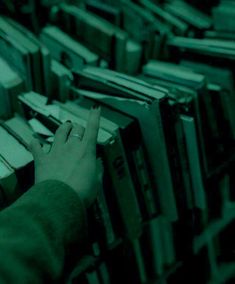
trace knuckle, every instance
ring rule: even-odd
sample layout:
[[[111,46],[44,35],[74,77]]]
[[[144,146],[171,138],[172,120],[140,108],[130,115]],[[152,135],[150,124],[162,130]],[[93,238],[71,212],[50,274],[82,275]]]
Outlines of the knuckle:
[[[57,129],[55,133],[58,134],[59,132],[59,134],[65,130],[66,128],[67,130],[68,125],[64,124],[60,125]]]

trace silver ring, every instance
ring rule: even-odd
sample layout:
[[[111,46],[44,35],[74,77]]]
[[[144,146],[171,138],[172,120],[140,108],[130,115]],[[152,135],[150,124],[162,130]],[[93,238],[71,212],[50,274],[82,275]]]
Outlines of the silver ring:
[[[83,137],[79,134],[73,134],[69,136],[72,137],[76,137],[80,140],[82,140]]]

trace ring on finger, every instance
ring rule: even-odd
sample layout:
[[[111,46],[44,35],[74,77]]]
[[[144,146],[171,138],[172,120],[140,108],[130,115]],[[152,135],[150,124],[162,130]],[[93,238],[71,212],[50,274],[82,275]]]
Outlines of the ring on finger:
[[[83,136],[79,134],[71,134],[70,137],[75,137],[79,139],[80,140],[82,140]]]

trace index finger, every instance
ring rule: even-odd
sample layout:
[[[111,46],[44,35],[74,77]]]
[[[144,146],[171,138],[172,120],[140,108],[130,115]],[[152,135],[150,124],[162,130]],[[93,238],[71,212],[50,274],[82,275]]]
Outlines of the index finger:
[[[98,133],[99,127],[100,117],[101,109],[99,105],[95,105],[91,110],[89,116],[86,128],[82,142],[86,150],[89,153],[95,154],[96,150],[96,146]]]

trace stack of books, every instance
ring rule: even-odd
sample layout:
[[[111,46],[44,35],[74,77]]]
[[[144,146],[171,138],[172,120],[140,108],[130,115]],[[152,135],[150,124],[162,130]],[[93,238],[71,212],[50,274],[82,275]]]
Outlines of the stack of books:
[[[205,9],[199,10],[200,5],[191,1],[175,0],[171,1],[127,0],[111,1],[39,1],[32,1],[16,15],[10,4],[3,4],[5,15],[0,17],[0,66],[3,71],[0,80],[0,136],[0,208],[8,206],[33,184],[33,159],[28,147],[33,136],[37,137],[43,145],[45,151],[49,151],[57,128],[61,123],[70,120],[85,127],[90,108],[98,102],[102,109],[97,145],[97,166],[100,191],[94,204],[89,211],[91,226],[88,255],[74,269],[66,283],[115,284],[125,280],[136,284],[155,283],[222,283],[233,280],[235,260],[229,248],[234,246],[230,235],[233,222],[235,205],[234,185],[235,139],[235,94],[234,77],[235,45],[231,38],[222,35],[233,32],[232,22],[227,14],[232,15],[234,2],[223,1],[218,5],[208,1]],[[36,16],[29,28],[23,18],[24,13]],[[45,11],[45,18],[36,18],[39,11]]]
[[[222,36],[224,32],[224,37],[230,37],[231,34],[231,39],[235,39],[234,38],[233,34],[235,30],[235,25],[233,20],[235,15],[235,2],[233,1],[221,1],[221,2],[218,6],[213,9],[213,16],[214,28],[218,35]]]

